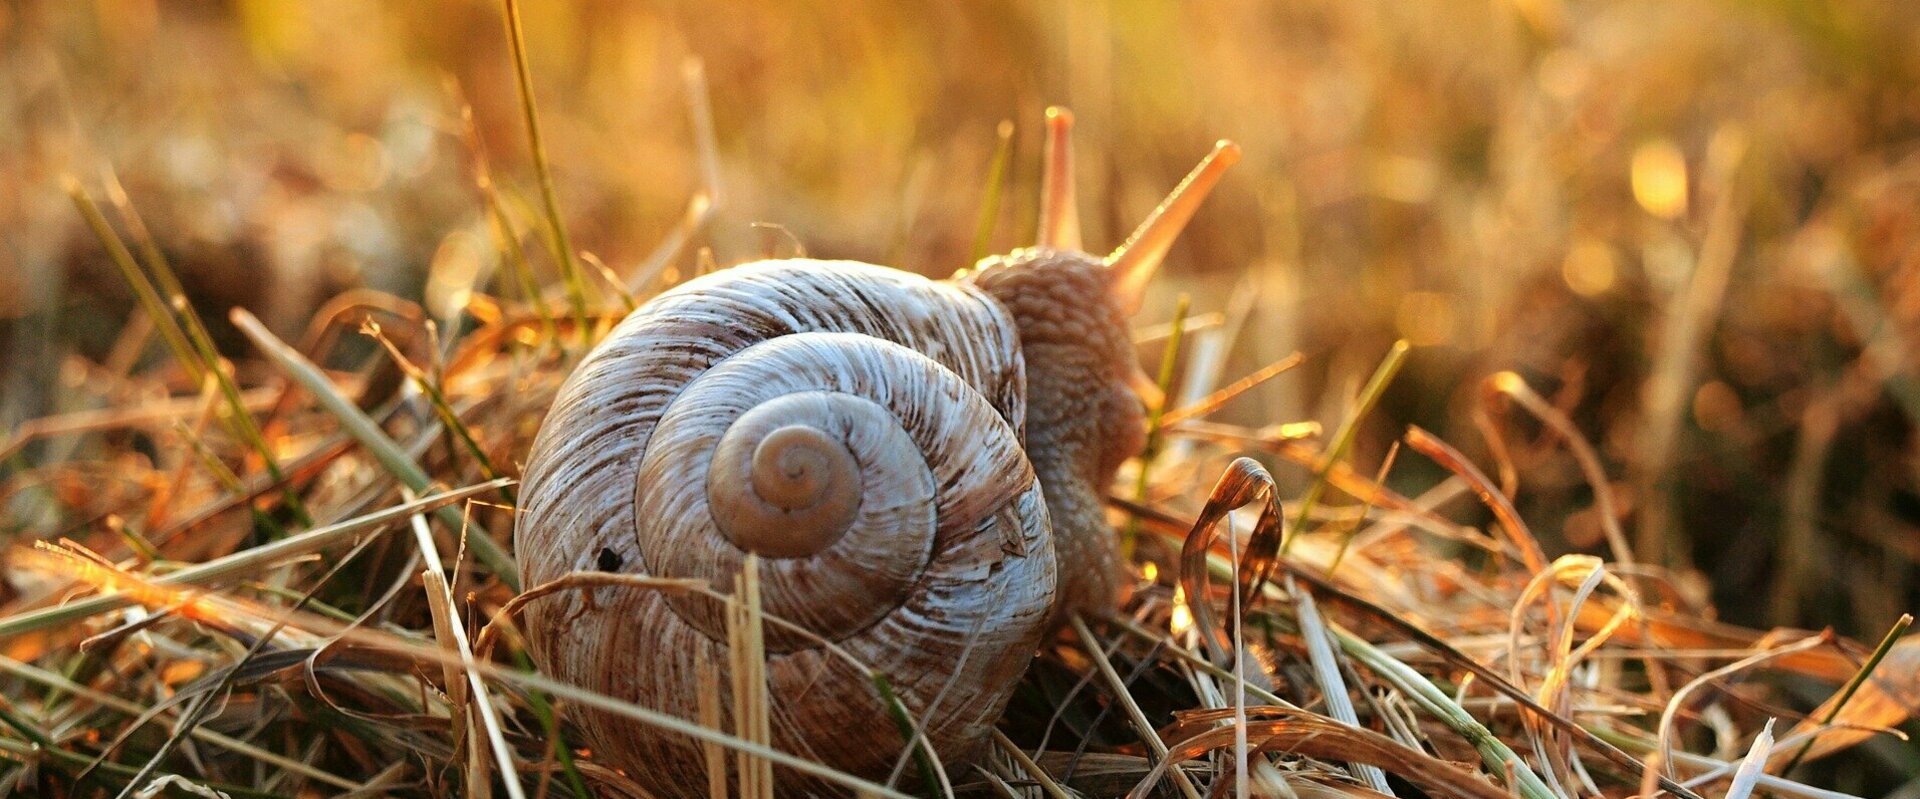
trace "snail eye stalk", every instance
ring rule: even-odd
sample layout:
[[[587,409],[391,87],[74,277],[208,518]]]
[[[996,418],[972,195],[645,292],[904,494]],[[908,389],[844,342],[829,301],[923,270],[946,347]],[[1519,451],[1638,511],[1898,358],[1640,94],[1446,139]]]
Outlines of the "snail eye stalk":
[[[1146,285],[1198,208],[1229,167],[1238,162],[1241,152],[1237,144],[1222,140],[1187,176],[1107,260],[1113,275],[1114,296],[1122,309],[1131,314],[1139,308]]]
[[[1067,109],[1056,106],[1046,110],[1046,139],[1043,160],[1043,177],[1038,240],[1038,246],[1060,250],[1081,250],[1082,243],[1074,182],[1074,169],[1071,136],[1073,116]]]

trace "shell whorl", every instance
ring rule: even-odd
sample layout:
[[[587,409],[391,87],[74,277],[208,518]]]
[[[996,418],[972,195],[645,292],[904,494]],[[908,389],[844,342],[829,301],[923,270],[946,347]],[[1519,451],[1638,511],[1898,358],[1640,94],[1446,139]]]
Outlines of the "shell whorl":
[[[808,331],[756,343],[701,373],[673,400],[654,431],[637,476],[635,501],[641,557],[648,573],[729,582],[750,548],[741,539],[775,550],[761,566],[766,611],[832,641],[847,639],[907,602],[934,563],[970,570],[977,565],[954,558],[962,536],[978,536],[980,526],[1035,485],[1035,477],[1009,425],[951,370],[897,343],[857,334]],[[791,515],[768,505],[763,498],[729,500],[723,507],[759,506],[744,517],[715,512],[712,497],[756,494],[755,483],[786,480],[763,474],[756,464],[725,463],[729,448],[759,450],[774,431],[787,432],[830,473],[829,452],[845,459],[848,472],[821,481],[822,494],[853,493],[843,519],[812,513],[817,504]],[[718,639],[725,639],[724,619],[716,602],[685,595],[670,600],[683,618]],[[794,634],[769,629],[769,648],[782,652],[812,644]],[[978,565],[999,560],[987,551]],[[802,517],[789,527],[787,515]]]
[[[766,628],[775,746],[858,774],[884,775],[902,746],[864,675],[818,645],[823,638],[888,677],[941,753],[963,759],[980,747],[1044,629],[1055,591],[1056,569],[1042,492],[1021,449],[1025,385],[1018,338],[1004,309],[976,289],[847,261],[743,264],[657,297],[621,323],[564,384],[528,458],[516,546],[528,586],[595,568],[706,579],[724,589],[749,551],[760,553],[764,610],[808,630],[808,635]],[[696,662],[726,663],[724,616],[720,604],[700,597],[603,588],[590,594],[562,594],[531,606],[526,625],[535,656],[552,676],[687,718],[696,717]],[[575,711],[590,744],[614,763],[648,764],[637,779],[664,796],[704,785],[701,754],[694,741],[581,708]]]
[[[736,420],[717,444],[707,476],[707,496],[715,524],[736,547],[768,557],[787,558],[816,554],[838,541],[855,520],[862,503],[863,480],[859,460],[849,446],[861,422],[878,422],[879,409],[870,403],[836,402],[834,398],[793,394],[764,403]],[[902,450],[898,434],[876,449],[885,452]],[[916,497],[921,505],[931,500],[930,486]]]

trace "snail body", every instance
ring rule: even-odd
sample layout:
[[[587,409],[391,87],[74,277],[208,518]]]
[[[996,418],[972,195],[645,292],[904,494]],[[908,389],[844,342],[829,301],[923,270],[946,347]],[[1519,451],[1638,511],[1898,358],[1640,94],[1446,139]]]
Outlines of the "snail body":
[[[1126,576],[1104,516],[1102,494],[1119,465],[1141,447],[1141,405],[1130,386],[1140,378],[1124,323],[1141,265],[1087,255],[1043,234],[1043,245],[984,260],[977,268],[946,282],[861,262],[794,259],[743,264],[689,281],[648,301],[616,326],[563,384],[527,459],[515,547],[528,587],[589,570],[701,579],[728,591],[749,553],[758,554],[763,613],[791,624],[765,627],[773,747],[850,773],[884,780],[905,746],[870,678],[881,673],[944,761],[961,764],[977,757],[1041,638],[1067,611],[1109,611],[1121,597]],[[524,625],[535,662],[557,679],[688,719],[698,718],[699,663],[728,663],[725,606],[706,595],[606,588],[554,596],[530,607]],[[667,796],[705,794],[706,766],[696,740],[586,707],[569,712],[600,762],[621,767],[650,791]],[[1199,198],[1183,190],[1144,227],[1178,228]],[[782,771],[778,784],[817,792],[831,788]]]

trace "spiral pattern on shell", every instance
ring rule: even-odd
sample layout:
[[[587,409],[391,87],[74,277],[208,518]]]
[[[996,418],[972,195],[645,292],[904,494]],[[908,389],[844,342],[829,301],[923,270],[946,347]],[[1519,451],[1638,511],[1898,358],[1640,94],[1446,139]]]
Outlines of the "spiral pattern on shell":
[[[860,775],[885,776],[903,745],[863,673],[820,647],[823,638],[889,678],[942,756],[964,761],[980,749],[1045,627],[1055,592],[1056,568],[1041,489],[1023,452],[1024,374],[1014,327],[1000,306],[973,288],[852,262],[774,261],[736,267],[683,285],[632,313],[584,360],[562,388],[528,458],[516,544],[525,582],[534,586],[576,570],[604,569],[706,580],[726,591],[748,552],[760,553],[764,611],[806,629],[807,634],[766,628],[774,746]],[[697,662],[727,663],[724,608],[706,597],[609,588],[551,597],[532,606],[525,624],[536,660],[559,679],[691,719],[696,717]],[[596,753],[664,796],[704,787],[701,751],[693,740],[579,707],[572,712]],[[824,789],[785,773],[781,784]]]

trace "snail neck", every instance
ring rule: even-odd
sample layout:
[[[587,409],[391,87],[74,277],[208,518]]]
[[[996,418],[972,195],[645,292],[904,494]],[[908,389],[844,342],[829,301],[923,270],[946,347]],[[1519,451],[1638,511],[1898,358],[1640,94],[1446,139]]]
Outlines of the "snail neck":
[[[984,260],[968,279],[999,301],[1010,313],[1019,331],[1027,388],[1025,448],[1046,496],[1061,572],[1061,610],[1111,611],[1126,582],[1113,531],[1107,520],[1103,497],[1121,464],[1144,447],[1144,425],[1140,402],[1128,386],[1137,367],[1124,315],[1111,298],[1111,275],[1101,260],[1079,252],[1034,248]]]
[[[1095,376],[1079,369],[1061,369],[1051,356],[1065,355],[1045,346],[1026,348],[1029,400],[1025,448],[1044,492],[1061,572],[1057,616],[1073,610],[1097,613],[1110,612],[1123,598],[1125,570],[1103,500],[1113,482],[1118,463],[1111,461],[1109,428],[1124,425],[1128,410],[1138,425],[1138,404],[1125,390],[1094,392],[1087,387],[1100,385]]]

